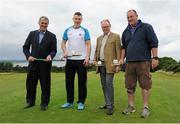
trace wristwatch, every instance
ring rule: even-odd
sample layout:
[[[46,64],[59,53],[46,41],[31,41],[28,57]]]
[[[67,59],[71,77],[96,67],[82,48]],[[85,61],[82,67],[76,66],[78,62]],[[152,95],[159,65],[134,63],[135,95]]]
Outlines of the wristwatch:
[[[158,60],[159,60],[159,57],[156,56],[151,59]]]

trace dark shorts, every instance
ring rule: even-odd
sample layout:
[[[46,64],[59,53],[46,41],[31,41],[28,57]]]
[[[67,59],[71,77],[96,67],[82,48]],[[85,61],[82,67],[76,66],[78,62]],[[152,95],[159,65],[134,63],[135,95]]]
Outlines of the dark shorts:
[[[125,84],[126,88],[127,88],[131,89],[136,87],[137,83],[138,80],[139,82],[139,84],[142,89],[146,89],[147,90],[151,89],[152,82],[151,78],[150,69],[150,62],[148,61],[144,61],[140,62],[129,62],[126,64],[125,75]]]

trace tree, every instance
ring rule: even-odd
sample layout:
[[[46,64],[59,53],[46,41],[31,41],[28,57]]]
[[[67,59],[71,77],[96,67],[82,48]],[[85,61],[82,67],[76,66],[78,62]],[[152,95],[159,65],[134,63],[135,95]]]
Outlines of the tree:
[[[8,71],[6,72],[12,71],[13,67],[13,64],[10,62],[1,62],[0,65],[0,71],[6,71],[4,72]]]

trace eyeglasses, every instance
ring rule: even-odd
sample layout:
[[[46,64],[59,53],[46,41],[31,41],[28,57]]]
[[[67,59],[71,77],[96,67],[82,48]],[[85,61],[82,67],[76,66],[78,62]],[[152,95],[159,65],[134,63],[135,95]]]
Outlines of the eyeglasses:
[[[111,26],[102,26],[102,28],[109,28]]]

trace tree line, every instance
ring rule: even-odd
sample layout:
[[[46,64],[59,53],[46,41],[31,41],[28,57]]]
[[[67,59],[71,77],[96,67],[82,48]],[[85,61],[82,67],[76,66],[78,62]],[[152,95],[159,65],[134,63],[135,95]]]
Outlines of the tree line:
[[[180,73],[180,61],[178,62],[174,59],[171,57],[161,57],[163,58],[159,58],[159,66],[155,69],[150,71],[153,72],[160,70],[168,72],[179,73]],[[0,62],[0,72],[27,72],[27,66],[18,66],[20,65],[13,66],[13,63],[9,61],[5,61],[7,62]],[[54,72],[63,72],[65,71],[65,67],[61,67],[53,66],[52,67],[51,71]],[[88,71],[95,71],[96,69],[96,68],[93,64],[89,64],[91,65],[87,67],[88,69]],[[121,71],[124,71],[125,69],[125,65],[123,65],[121,69]]]

